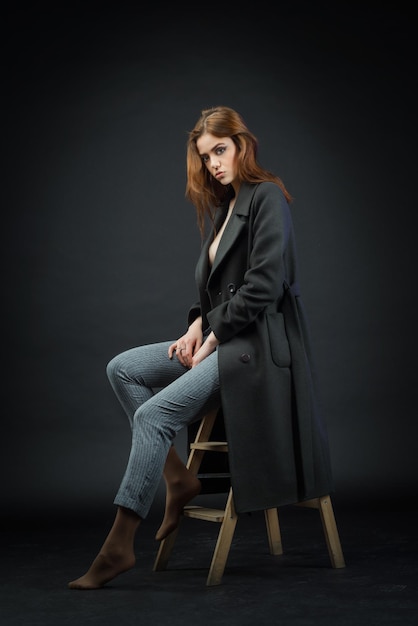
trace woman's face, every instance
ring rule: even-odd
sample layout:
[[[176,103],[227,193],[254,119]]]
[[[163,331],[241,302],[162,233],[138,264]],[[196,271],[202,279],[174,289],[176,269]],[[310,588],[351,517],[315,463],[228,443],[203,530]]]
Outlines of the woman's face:
[[[198,152],[204,164],[207,168],[211,175],[223,185],[234,184],[237,176],[237,149],[235,144],[230,137],[219,138],[207,132],[197,139],[196,144]]]

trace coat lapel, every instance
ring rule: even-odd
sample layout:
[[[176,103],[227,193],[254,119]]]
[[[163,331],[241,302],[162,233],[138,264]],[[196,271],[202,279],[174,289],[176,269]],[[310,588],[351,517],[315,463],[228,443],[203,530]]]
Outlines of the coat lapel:
[[[248,220],[248,216],[252,197],[255,191],[256,185],[253,184],[243,183],[240,188],[239,193],[233,211],[222,235],[210,274],[209,273],[208,286],[213,277],[222,265],[225,258],[228,254],[237,238],[239,237],[242,230],[245,226]],[[206,257],[208,256],[208,249],[213,237],[212,236],[205,247]]]

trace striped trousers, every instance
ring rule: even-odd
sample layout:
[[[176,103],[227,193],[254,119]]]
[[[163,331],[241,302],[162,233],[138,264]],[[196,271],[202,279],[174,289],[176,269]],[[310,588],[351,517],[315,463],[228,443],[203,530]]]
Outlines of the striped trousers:
[[[218,354],[216,350],[195,367],[191,369],[185,368],[178,360],[175,353],[170,361],[168,354],[168,348],[175,340],[146,345],[130,349],[114,357],[107,365],[107,375],[114,391],[129,420],[132,432],[131,448],[126,470],[115,498],[114,503],[134,511],[143,519],[148,515],[161,479],[168,450],[178,432],[193,422],[201,419],[207,412],[220,406],[220,397],[218,363]]]

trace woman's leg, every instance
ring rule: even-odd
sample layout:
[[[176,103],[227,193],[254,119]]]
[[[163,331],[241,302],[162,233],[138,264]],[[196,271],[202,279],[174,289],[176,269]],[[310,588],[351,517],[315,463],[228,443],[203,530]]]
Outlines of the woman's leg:
[[[187,371],[174,356],[171,362],[168,358],[168,347],[173,342],[156,343],[129,350],[115,357],[109,364],[107,368],[108,376],[113,389],[125,411],[132,426],[135,410],[154,395],[154,388],[167,386],[170,382]],[[166,488],[166,504],[164,518],[160,528],[156,534],[156,540],[162,540],[178,525],[183,506],[201,491],[201,484],[197,477],[190,472],[178,455],[175,447],[171,445],[166,458],[163,472]]]
[[[133,417],[131,450],[125,474],[115,499],[115,504],[135,511],[142,519],[146,517],[151,506],[162,475],[168,452],[175,437],[179,431],[193,422],[200,419],[207,413],[220,405],[220,398],[217,350],[197,366],[189,370],[183,367],[183,374],[151,397],[136,410]]]
[[[108,367],[109,379],[132,424],[132,448],[124,478],[115,500],[118,507],[114,524],[98,555],[85,575],[69,584],[71,589],[97,589],[134,565],[135,561],[133,546],[134,537],[141,520],[146,516],[152,503],[165,465],[165,472],[178,471],[178,475],[167,483],[171,490],[168,494],[166,515],[158,534],[161,539],[177,525],[181,509],[196,490],[196,485],[175,489],[184,479],[175,454],[167,455],[173,439],[178,431],[220,404],[218,368],[216,351],[195,368],[188,370],[181,365],[174,356],[171,361],[166,356],[169,366],[163,358],[162,344],[158,344],[158,349],[145,346],[146,350],[134,349],[112,360]],[[149,368],[145,371],[138,364],[140,354],[147,357]],[[165,383],[166,387],[154,395],[152,387],[159,387]],[[156,364],[160,361],[161,368],[157,371]],[[186,491],[191,496],[184,500]]]
[[[112,387],[127,415],[132,427],[133,416],[137,408],[154,395],[154,388],[165,386],[174,379],[186,371],[176,358],[170,361],[168,357],[168,348],[173,342],[169,341],[164,343],[151,344],[132,349],[118,355],[107,365],[107,374]],[[166,504],[164,518],[160,528],[157,532],[156,539],[161,540],[167,536],[179,523],[181,512],[186,503],[198,494],[201,489],[201,482],[187,468],[178,455],[175,447],[171,444],[165,463],[163,473],[166,489]]]
[[[163,473],[166,489],[166,500],[164,517],[160,527],[157,532],[155,538],[159,541],[166,537],[178,526],[184,506],[191,500],[199,494],[201,490],[201,482],[185,465],[178,455],[174,446],[171,446],[168,453],[165,463]]]

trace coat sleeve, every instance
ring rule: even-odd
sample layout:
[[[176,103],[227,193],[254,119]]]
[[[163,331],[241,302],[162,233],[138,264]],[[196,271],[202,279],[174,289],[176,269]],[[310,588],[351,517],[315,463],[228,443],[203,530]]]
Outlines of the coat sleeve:
[[[262,183],[258,187],[253,197],[249,215],[248,234],[249,242],[248,265],[243,275],[242,282],[230,299],[214,307],[207,315],[210,326],[221,343],[227,341],[247,327],[258,315],[267,306],[282,297],[283,287],[286,271],[284,260],[286,247],[288,242],[291,229],[290,212],[288,204],[280,188],[275,183]]]
[[[200,302],[195,302],[190,308],[188,312],[188,316],[187,320],[189,325],[198,318],[201,314],[201,309]]]

